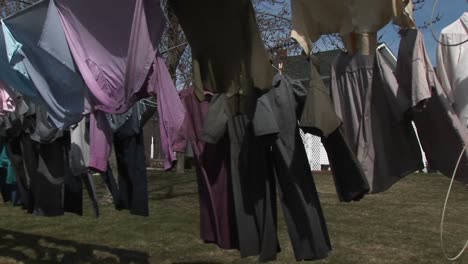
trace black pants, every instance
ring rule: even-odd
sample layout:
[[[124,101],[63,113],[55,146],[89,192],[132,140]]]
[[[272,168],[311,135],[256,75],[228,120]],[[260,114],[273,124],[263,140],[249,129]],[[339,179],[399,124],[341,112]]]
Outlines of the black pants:
[[[295,135],[295,146],[293,154],[285,150],[288,146],[284,145],[281,139],[276,139],[276,144],[272,146],[272,153],[274,160],[275,173],[278,185],[281,192],[281,201],[286,223],[296,259],[298,261],[312,261],[322,259],[328,256],[331,249],[331,245],[328,232],[315,184],[301,137],[297,128]],[[285,153],[292,154],[292,159]],[[288,164],[287,160],[291,160],[292,164]]]
[[[30,188],[30,184],[29,179],[23,159],[23,152],[21,143],[23,135],[15,137],[11,137],[7,145],[7,154],[13,167],[16,177],[17,189],[20,194],[21,198],[22,208],[32,214],[33,208],[33,196]]]
[[[118,184],[116,183],[110,166],[108,166],[108,170],[102,176],[113,197],[116,209],[121,210],[125,209],[129,210],[132,215],[149,216],[147,176],[146,171],[145,154],[143,132],[129,136],[122,137],[114,136],[114,144],[118,170]]]
[[[280,249],[276,231],[277,227],[276,210],[276,193],[272,162],[271,157],[266,151],[268,149],[265,144],[255,138],[252,125],[245,114],[231,118],[228,124],[228,132],[231,145],[231,170],[233,194],[239,243],[239,249],[242,257],[259,255],[259,261],[268,261],[276,259],[276,254]]]
[[[58,139],[50,143],[43,144],[33,141],[28,134],[22,134],[20,137],[12,139],[8,145],[8,155],[13,166],[17,177],[17,186],[21,196],[23,208],[30,213],[43,216],[56,216],[63,215],[65,211],[82,215],[82,203],[81,186],[78,186],[78,180],[70,177],[69,165],[67,155],[69,138],[65,136]],[[64,187],[65,179],[67,179],[66,187],[64,192]]]
[[[331,133],[327,138],[322,138],[322,141],[327,152],[329,158],[335,184],[337,193],[340,201],[345,202],[358,201],[368,193],[370,189],[366,177],[356,156],[351,149],[344,136],[342,129],[340,128]]]
[[[6,203],[11,201],[11,190],[7,183],[6,184],[7,173],[7,169],[2,167],[0,167],[0,193],[4,202]]]
[[[67,143],[65,138],[60,138],[48,144],[41,144],[33,141],[27,136],[22,138],[24,160],[30,180],[30,185],[33,196],[34,206],[34,214],[42,216],[58,216],[64,214],[63,199],[63,191],[64,181],[67,171],[68,161],[66,158],[66,151],[65,144]]]

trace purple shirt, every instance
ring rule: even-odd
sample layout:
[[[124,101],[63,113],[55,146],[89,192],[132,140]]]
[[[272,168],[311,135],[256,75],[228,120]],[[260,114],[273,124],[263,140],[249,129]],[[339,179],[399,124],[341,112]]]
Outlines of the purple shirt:
[[[160,129],[160,137],[164,158],[164,169],[168,170],[172,168],[173,163],[176,159],[173,147],[176,142],[176,138],[182,126],[185,114],[185,109],[181,101],[177,91],[171,78],[163,59],[158,54],[154,60],[152,72],[148,79],[148,86],[157,92]],[[103,172],[107,170],[107,162],[111,153],[112,131],[104,113],[97,111],[95,115],[91,115],[90,122],[90,168]]]
[[[162,36],[165,25],[165,20],[159,0],[151,1],[138,0],[134,1],[95,0],[55,0],[69,46],[76,63],[91,94],[90,106],[95,112],[91,119],[90,126],[90,167],[100,171],[105,171],[107,167],[107,160],[111,152],[112,132],[102,116],[102,112],[117,114],[125,113],[135,102],[142,98],[158,94],[158,109],[160,113],[161,129],[161,138],[165,159],[164,163],[165,169],[170,169],[175,158],[172,146],[175,136],[183,123],[184,110],[172,81],[162,58],[156,55],[157,49]]]
[[[55,0],[67,40],[76,63],[93,97],[91,105],[94,109],[117,114],[126,112],[143,94],[155,93],[154,87],[143,85],[153,62],[165,25],[165,20],[159,0],[151,1],[135,0],[137,1],[93,0]]]

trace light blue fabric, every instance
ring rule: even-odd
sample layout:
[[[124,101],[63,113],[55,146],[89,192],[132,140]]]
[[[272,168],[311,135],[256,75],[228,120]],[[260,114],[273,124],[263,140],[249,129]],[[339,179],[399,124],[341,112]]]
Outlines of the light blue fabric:
[[[4,37],[3,29],[0,33],[0,77],[9,87],[14,89],[23,95],[29,98],[34,98],[39,99],[39,95],[28,78],[23,75],[19,74],[9,63],[10,59],[6,51],[14,49],[14,43],[8,43],[9,49],[7,49],[6,44],[6,40]]]
[[[5,80],[11,87],[26,96],[38,96],[33,100],[45,106],[49,118],[56,127],[60,129],[69,127],[82,119],[85,101],[85,86],[81,77],[74,69],[71,53],[68,47],[62,26],[57,16],[53,14],[54,8],[49,12],[49,1],[43,1],[2,21],[2,26],[5,39],[7,60],[20,77],[30,82],[29,90],[15,83],[11,83]],[[59,60],[42,47],[46,47],[50,50],[60,51],[61,56],[67,60]]]

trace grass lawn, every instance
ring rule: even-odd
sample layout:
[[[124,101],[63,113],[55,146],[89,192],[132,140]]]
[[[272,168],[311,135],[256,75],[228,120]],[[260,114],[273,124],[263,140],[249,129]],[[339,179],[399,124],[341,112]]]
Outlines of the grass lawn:
[[[102,217],[94,219],[87,202],[86,216],[82,217],[71,215],[55,218],[34,217],[8,205],[0,204],[0,263],[177,263],[181,264],[250,263],[257,263],[256,258],[240,259],[237,252],[220,250],[216,246],[203,244],[198,237],[198,198],[194,172],[190,171],[183,175],[152,171],[150,177],[150,196],[151,216],[147,218],[131,216],[126,212],[115,211],[111,205],[101,204]],[[380,264],[391,263],[450,263],[443,258],[439,242],[439,227],[441,210],[449,180],[441,175],[416,174],[406,178],[385,193],[369,196],[357,203],[344,204],[337,201],[333,183],[329,175],[315,176],[334,249],[329,259],[313,263],[354,264],[376,263]],[[456,184],[450,202],[446,228],[446,239],[449,252],[453,254],[460,249],[468,235],[468,192],[466,187]],[[295,263],[286,230],[280,216],[280,239],[282,250],[276,263]],[[465,256],[456,263],[468,263],[468,251]],[[102,186],[99,186],[100,198],[104,195]]]

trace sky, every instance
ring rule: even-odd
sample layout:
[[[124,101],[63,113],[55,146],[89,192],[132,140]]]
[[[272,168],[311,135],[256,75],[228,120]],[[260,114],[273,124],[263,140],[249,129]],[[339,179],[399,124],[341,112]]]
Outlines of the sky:
[[[468,12],[468,0],[439,0],[439,4],[436,8],[435,15],[440,14],[442,17],[440,21],[433,25],[435,36],[438,38],[442,29],[449,25],[462,16],[464,12]],[[395,27],[391,23],[385,27],[379,33],[383,34],[383,40],[397,56],[400,39]],[[435,0],[426,0],[424,5],[421,10],[416,11],[414,14],[417,25],[422,25],[426,21],[430,21],[433,7]],[[425,39],[426,48],[433,65],[436,66],[436,61],[435,59],[436,55],[437,43],[432,36],[430,29],[424,29],[423,32]]]

